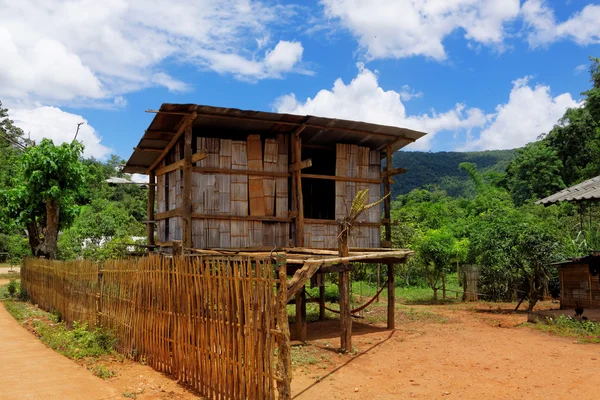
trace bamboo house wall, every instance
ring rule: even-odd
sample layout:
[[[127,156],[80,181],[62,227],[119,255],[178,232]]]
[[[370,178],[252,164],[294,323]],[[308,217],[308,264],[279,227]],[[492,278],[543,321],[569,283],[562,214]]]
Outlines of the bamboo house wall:
[[[336,248],[338,229],[336,220],[346,215],[353,200],[359,190],[369,189],[369,203],[381,200],[382,192],[389,193],[393,175],[404,172],[391,166],[391,153],[421,137],[424,133],[401,128],[317,117],[247,111],[195,105],[163,104],[124,168],[125,172],[141,172],[150,175],[148,214],[148,243],[169,250],[180,240],[185,249],[280,247]],[[381,204],[369,210],[362,218],[351,239],[350,246],[357,248],[391,247],[389,203],[386,199],[384,220]],[[381,239],[381,225],[386,226],[385,244]],[[384,156],[389,161],[383,172],[381,160]]]

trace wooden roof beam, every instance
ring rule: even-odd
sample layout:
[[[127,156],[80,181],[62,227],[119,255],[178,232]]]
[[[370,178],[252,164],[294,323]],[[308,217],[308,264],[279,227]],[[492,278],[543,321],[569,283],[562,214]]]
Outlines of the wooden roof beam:
[[[182,135],[185,131],[186,127],[194,121],[198,113],[194,112],[183,120],[177,132],[173,137],[167,146],[158,157],[150,166],[147,170],[147,175],[151,171],[155,169],[158,164],[163,160],[172,148],[173,148],[177,141]]]

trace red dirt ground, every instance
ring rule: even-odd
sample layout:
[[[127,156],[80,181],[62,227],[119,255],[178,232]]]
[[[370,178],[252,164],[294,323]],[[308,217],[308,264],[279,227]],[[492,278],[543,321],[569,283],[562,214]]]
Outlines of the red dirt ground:
[[[354,324],[354,346],[361,352],[356,356],[338,355],[328,350],[339,346],[337,321],[309,324],[308,328],[310,344],[321,347],[332,361],[314,366],[296,368],[292,386],[295,399],[406,399],[412,398],[501,399],[539,398],[544,399],[599,399],[598,377],[600,365],[600,346],[591,344],[578,344],[571,339],[557,337],[517,325],[526,321],[526,314],[497,314],[498,306],[510,310],[510,305],[464,305],[414,306],[414,310],[434,312],[449,320],[440,324],[442,318],[431,316],[418,320],[402,320],[397,323],[398,329],[393,332],[362,324]]]

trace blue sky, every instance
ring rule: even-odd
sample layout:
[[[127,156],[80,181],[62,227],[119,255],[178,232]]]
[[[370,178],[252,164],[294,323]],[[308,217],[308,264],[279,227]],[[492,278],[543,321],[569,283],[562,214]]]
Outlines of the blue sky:
[[[50,137],[57,141],[71,140],[78,121],[87,122],[80,132],[88,155],[103,158],[113,153],[127,159],[154,115],[143,110],[159,108],[162,102],[189,103],[328,116],[408,127],[430,133],[406,150],[439,151],[502,149],[522,146],[553,127],[566,108],[579,106],[582,91],[589,87],[588,56],[600,56],[600,4],[582,1],[502,0],[325,0],[317,2],[262,0],[197,0],[173,1],[108,0],[104,2],[49,0],[45,2],[1,0],[3,12],[0,16],[0,49],[4,59],[0,66],[0,100],[11,109],[12,118],[33,138]]]

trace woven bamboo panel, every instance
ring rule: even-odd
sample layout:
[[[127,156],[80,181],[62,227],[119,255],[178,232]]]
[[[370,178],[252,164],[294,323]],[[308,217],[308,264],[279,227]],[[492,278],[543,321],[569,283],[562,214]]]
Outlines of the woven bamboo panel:
[[[265,139],[264,149],[263,166],[264,171],[276,171],[279,156],[278,149],[278,139]],[[265,207],[265,215],[270,216],[275,216],[276,181],[275,177],[265,177],[263,179],[263,183]]]
[[[373,179],[380,179],[380,155],[378,151],[372,151],[366,147],[343,144],[336,144],[336,175],[356,178]],[[353,200],[359,190],[369,189],[369,202],[377,202],[381,197],[381,189],[379,184],[373,184],[353,182],[336,181],[336,218],[342,218],[347,214]],[[380,236],[380,228],[371,226],[359,226],[353,232],[349,240],[351,247],[379,247],[381,243]],[[381,204],[367,211],[359,220],[366,222],[381,222]],[[325,242],[332,240],[334,233],[327,229],[325,234],[326,238]],[[334,236],[337,237],[337,231]]]
[[[22,273],[22,283],[34,301],[45,309],[55,309],[61,312],[67,321],[85,321],[94,327],[97,318],[102,326],[112,331],[118,340],[118,352],[145,360],[148,365],[180,382],[191,386],[208,399],[276,399],[274,358],[275,348],[279,346],[279,354],[289,354],[289,329],[286,321],[276,322],[276,315],[285,313],[286,294],[275,289],[286,287],[285,268],[278,278],[269,262],[238,257],[224,258],[179,257],[170,258],[152,256],[134,260],[115,260],[107,262],[99,276],[97,266],[87,261],[77,261],[70,263],[55,261],[26,260]],[[282,364],[292,362],[288,357]]]
[[[238,216],[247,216],[249,212],[248,201],[248,175],[231,175],[231,215]],[[249,247],[249,230],[247,221],[231,221],[230,226],[230,234],[231,247]],[[247,145],[246,141],[232,141],[232,145],[231,168],[235,170],[248,170]]]
[[[278,177],[276,180],[276,185],[275,214],[279,217],[288,217],[289,213],[288,194],[288,178],[284,177]],[[276,172],[287,172],[289,165],[288,157],[289,149],[289,135],[277,134],[278,150],[278,159],[276,167]],[[290,241],[290,223],[277,223],[275,230],[275,243],[279,246],[288,246]]]
[[[255,216],[266,216],[266,205],[264,195],[264,178],[261,176],[250,176],[248,179],[248,184],[250,208],[250,215]],[[248,152],[248,169],[262,171],[263,169],[262,144],[260,135],[249,135],[247,140]]]

